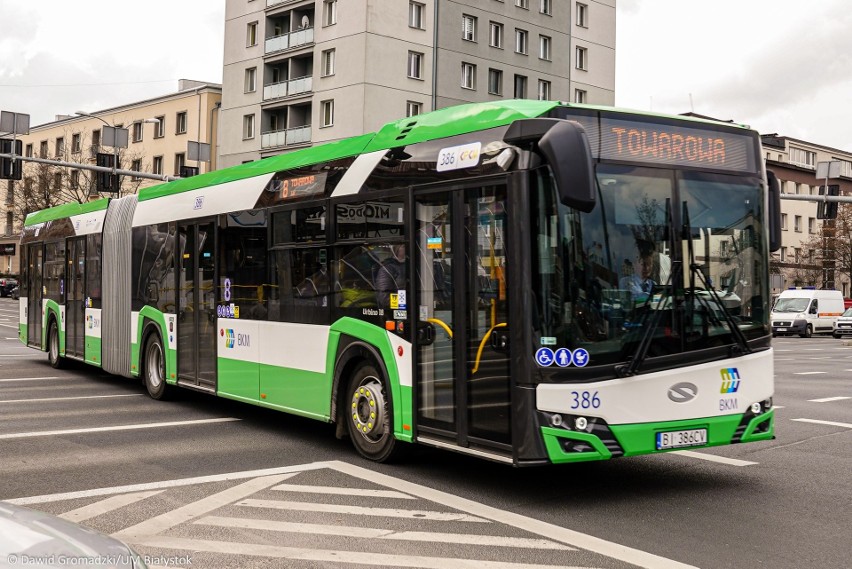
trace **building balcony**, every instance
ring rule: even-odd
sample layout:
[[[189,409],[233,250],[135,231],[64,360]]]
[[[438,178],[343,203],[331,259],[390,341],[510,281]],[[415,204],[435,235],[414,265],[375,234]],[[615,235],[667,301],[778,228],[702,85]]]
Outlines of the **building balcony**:
[[[293,3],[300,1],[301,0],[266,0],[266,7],[269,8],[276,7],[282,5]]]
[[[261,135],[261,147],[262,149],[303,144],[311,142],[311,125],[306,125],[289,129],[266,132]]]
[[[266,101],[284,97],[298,95],[308,93],[312,91],[312,75],[284,81],[264,86],[263,100]]]
[[[314,42],[314,28],[305,28],[299,30],[287,33],[267,39],[265,42],[265,54],[269,54],[310,44]]]

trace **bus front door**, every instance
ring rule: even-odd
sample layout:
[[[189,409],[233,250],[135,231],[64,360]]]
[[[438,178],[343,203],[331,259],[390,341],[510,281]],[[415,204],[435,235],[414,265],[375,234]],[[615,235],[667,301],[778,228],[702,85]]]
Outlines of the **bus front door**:
[[[181,252],[177,260],[178,268],[179,311],[178,316],[178,384],[214,391],[216,387],[216,359],[215,266],[215,226],[213,222],[177,224]]]
[[[505,282],[506,187],[502,184],[458,191],[415,195],[415,294],[417,326],[416,349],[416,374],[418,435],[463,447],[478,446],[508,455],[511,451],[511,412],[508,344],[502,339],[507,338],[507,302]]]
[[[42,340],[42,306],[43,290],[42,273],[43,247],[42,242],[28,245],[27,259],[28,263],[27,280],[27,315],[28,345],[40,348]]]

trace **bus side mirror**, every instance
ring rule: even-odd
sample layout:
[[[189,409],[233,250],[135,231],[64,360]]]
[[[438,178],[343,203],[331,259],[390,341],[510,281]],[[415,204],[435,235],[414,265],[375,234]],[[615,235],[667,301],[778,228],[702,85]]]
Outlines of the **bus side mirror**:
[[[565,205],[584,212],[589,212],[594,208],[596,201],[596,185],[594,175],[594,166],[591,148],[585,130],[578,122],[560,119],[537,118],[517,120],[511,124],[504,137],[505,142],[519,146],[531,143],[537,143],[537,150],[545,158],[553,173],[558,189],[560,200]]]
[[[769,232],[769,248],[770,252],[774,252],[780,249],[782,237],[781,229],[781,197],[780,183],[774,172],[767,170],[768,194],[768,210]]]

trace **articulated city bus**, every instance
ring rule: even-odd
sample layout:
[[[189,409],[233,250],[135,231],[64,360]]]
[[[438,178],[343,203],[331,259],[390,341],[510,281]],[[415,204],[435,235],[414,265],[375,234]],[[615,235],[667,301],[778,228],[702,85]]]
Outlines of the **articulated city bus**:
[[[60,206],[28,215],[22,237],[23,273],[20,303],[20,340],[46,352],[52,366],[76,359],[120,376],[141,378],[151,398],[163,399],[179,386],[332,423],[368,459],[383,461],[415,442],[520,466],[594,460],[771,439],[774,435],[773,364],[769,318],[769,254],[780,242],[778,183],[763,167],[758,133],[738,125],[545,101],[505,101],[452,107],[394,122],[373,133],[143,189],[138,195]]]

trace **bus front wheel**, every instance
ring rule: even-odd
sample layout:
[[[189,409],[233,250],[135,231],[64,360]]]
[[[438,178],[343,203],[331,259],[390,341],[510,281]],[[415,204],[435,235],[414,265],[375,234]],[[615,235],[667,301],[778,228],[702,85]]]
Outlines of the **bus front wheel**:
[[[365,362],[358,366],[352,375],[348,387],[345,411],[349,434],[359,454],[371,460],[379,462],[387,461],[394,453],[397,442],[392,432],[392,412],[386,383],[379,372],[372,364]]]
[[[148,336],[145,344],[143,373],[146,390],[151,397],[156,400],[161,400],[166,398],[167,388],[165,368],[165,360],[162,342],[157,334],[153,333]]]
[[[47,345],[48,359],[51,366],[56,369],[62,368],[64,364],[64,360],[60,355],[60,341],[58,327],[57,323],[55,319],[51,319],[48,329]]]

